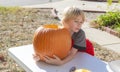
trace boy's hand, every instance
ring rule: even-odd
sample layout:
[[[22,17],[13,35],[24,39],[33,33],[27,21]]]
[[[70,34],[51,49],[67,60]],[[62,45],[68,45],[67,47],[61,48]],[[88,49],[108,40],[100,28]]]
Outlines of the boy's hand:
[[[63,64],[61,59],[55,55],[52,56],[55,58],[53,58],[46,56],[44,58],[45,62],[49,64],[58,65],[62,65]]]
[[[39,61],[40,59],[40,57],[38,55],[34,54],[33,53],[33,58],[35,61]]]

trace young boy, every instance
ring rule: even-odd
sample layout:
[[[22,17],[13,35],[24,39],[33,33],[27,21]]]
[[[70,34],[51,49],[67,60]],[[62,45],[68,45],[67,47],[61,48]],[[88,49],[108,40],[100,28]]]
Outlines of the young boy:
[[[67,7],[63,12],[63,14],[61,22],[62,23],[64,28],[69,29],[67,30],[71,33],[72,41],[73,39],[73,44],[72,48],[70,52],[66,58],[62,60],[58,57],[54,55],[54,58],[51,58],[47,56],[44,57],[46,63],[52,64],[55,65],[60,65],[64,64],[69,61],[73,59],[73,58],[76,54],[79,50],[80,51],[87,52],[86,47],[87,43],[86,45],[86,39],[85,34],[83,30],[81,28],[85,20],[85,17],[83,11],[76,7]],[[34,54],[34,58],[37,62],[38,61],[40,60],[39,56],[35,56]],[[90,54],[92,55],[93,54],[94,56],[94,53]],[[89,54],[89,51],[88,52]]]

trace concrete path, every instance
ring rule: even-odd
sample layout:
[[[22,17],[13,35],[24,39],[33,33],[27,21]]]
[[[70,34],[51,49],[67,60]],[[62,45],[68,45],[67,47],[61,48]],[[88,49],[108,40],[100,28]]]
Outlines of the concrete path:
[[[114,4],[109,7],[111,8],[108,8],[108,6],[106,2],[99,2],[87,1],[73,0],[64,0],[56,2],[55,2],[43,4],[34,5],[28,6],[23,6],[26,7],[39,8],[55,8],[59,11],[60,11],[64,10],[62,9],[69,6],[77,6],[83,10],[86,11],[102,12],[107,12],[105,11],[111,10],[115,7],[119,9],[120,9],[120,4],[114,3],[112,3]]]
[[[20,6],[29,5],[42,4],[50,2],[62,1],[60,0],[0,0],[0,6]]]
[[[95,42],[100,45],[104,48],[108,48],[107,49],[115,51],[115,52],[120,54],[120,38],[119,38],[104,31],[99,30],[94,28],[90,28],[89,25],[89,24],[90,23],[86,22],[83,27],[82,27],[86,34],[86,37],[92,41]]]

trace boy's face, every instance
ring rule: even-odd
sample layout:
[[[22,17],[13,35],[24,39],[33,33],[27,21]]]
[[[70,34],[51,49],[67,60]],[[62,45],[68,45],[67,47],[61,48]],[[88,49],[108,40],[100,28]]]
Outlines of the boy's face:
[[[81,16],[76,17],[78,18],[72,19],[71,19],[67,22],[69,27],[70,31],[74,32],[78,32],[80,30],[83,23],[83,20]]]

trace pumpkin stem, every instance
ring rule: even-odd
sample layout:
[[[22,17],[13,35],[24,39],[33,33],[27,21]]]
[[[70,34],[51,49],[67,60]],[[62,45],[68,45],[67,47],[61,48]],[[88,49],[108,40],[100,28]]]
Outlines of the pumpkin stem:
[[[54,24],[47,24],[42,26],[45,28],[49,28],[58,29],[60,27],[58,25]]]

